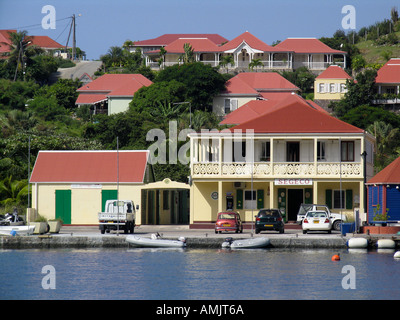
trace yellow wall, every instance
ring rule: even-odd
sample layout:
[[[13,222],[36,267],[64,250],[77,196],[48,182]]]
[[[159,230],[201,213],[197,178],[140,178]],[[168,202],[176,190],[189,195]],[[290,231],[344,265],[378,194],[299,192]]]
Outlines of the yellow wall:
[[[345,92],[343,92],[343,87],[342,89],[341,84],[346,84],[346,79],[316,79],[314,83],[314,99],[317,100],[339,100],[343,97],[344,97]],[[320,84],[325,84],[325,89],[321,91]],[[331,84],[334,84],[335,86],[334,92],[330,92],[332,91],[331,87]]]
[[[55,219],[55,190],[71,190],[71,224],[81,224],[85,225],[94,224],[98,224],[98,218],[97,214],[101,211],[102,190],[115,190],[117,189],[116,185],[102,185],[101,188],[71,188],[71,184],[46,184],[40,185],[32,184],[32,206],[36,211],[36,213],[49,219]],[[119,185],[119,199],[124,200],[133,200],[134,204],[139,206],[139,210],[136,211],[136,224],[141,224],[141,185]]]

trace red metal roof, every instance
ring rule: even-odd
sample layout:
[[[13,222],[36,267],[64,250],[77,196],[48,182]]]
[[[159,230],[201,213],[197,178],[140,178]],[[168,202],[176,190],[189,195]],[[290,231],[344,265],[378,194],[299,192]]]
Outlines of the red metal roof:
[[[390,59],[387,63],[378,70],[376,79],[375,80],[376,83],[398,84],[400,83],[400,59]]]
[[[289,38],[273,47],[277,50],[284,51],[292,51],[296,53],[312,53],[341,54],[345,54],[346,52],[338,50],[334,50],[319,40],[315,38]]]
[[[279,74],[275,72],[243,72],[228,80],[226,86],[228,91],[234,93],[234,92],[241,93],[241,91],[246,91],[250,87],[258,92],[267,91],[298,91],[299,88]]]
[[[224,51],[233,50],[240,46],[243,42],[247,43],[251,48],[266,52],[270,52],[281,51],[265,43],[250,33],[250,32],[247,31],[230,41],[225,44],[221,47],[221,51]]]
[[[28,36],[31,43],[30,45],[36,45],[42,48],[47,49],[59,49],[65,47],[60,44],[49,37],[47,36]],[[9,52],[10,50],[9,44],[11,43],[9,33],[14,33],[18,31],[16,30],[0,30],[0,52]]]
[[[389,184],[393,183],[396,184],[400,184],[400,157],[399,157],[386,167],[383,169],[367,182],[367,184]]]
[[[136,46],[165,46],[180,38],[206,38],[208,39],[217,45],[221,45],[223,43],[228,41],[228,40],[221,36],[217,34],[164,34],[164,35],[157,37],[157,38],[139,41],[135,41],[134,44]]]
[[[40,151],[37,158],[30,180],[31,183],[117,183],[117,173],[119,170],[119,183],[143,183],[149,154],[149,151],[130,151],[124,150],[118,152],[117,158],[117,151]]]
[[[92,104],[99,103],[99,102],[107,100],[107,97],[103,94],[95,94],[81,93],[78,97],[76,101],[77,106],[78,105],[87,104]]]
[[[231,130],[238,129],[244,130],[251,129],[256,133],[363,133],[363,130],[351,125],[315,108],[314,106],[308,103],[302,98],[295,94],[290,94],[285,99],[273,106],[272,110],[258,117],[231,128]]]
[[[335,65],[331,65],[318,76],[317,77],[316,79],[352,79],[352,77],[345,72],[341,67]]]
[[[184,45],[185,43],[189,43],[191,45],[194,52],[218,52],[220,51],[220,47],[219,47],[213,42],[210,39],[206,38],[179,38],[171,43],[164,47],[168,54],[169,53],[184,53]]]
[[[90,99],[101,101],[105,95],[107,97],[112,96],[120,96],[133,97],[134,93],[138,90],[144,86],[150,86],[153,82],[140,74],[105,74],[89,83],[84,85],[77,90],[80,94],[78,97],[76,104],[83,104],[82,100],[83,101]],[[91,94],[91,97],[87,96],[87,94]]]

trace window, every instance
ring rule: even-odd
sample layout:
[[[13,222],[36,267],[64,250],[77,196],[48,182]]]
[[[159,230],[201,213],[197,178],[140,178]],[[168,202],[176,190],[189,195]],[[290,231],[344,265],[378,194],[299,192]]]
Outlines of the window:
[[[317,143],[317,160],[319,161],[321,160],[325,160],[325,142],[320,142],[319,140]]]
[[[320,83],[318,87],[319,91],[317,92],[321,93],[325,93],[325,84],[324,83]]]
[[[336,93],[336,84],[335,83],[331,83],[330,86],[330,93]]]
[[[334,195],[334,208],[339,209],[345,209],[345,202],[346,204],[345,197],[345,190],[334,190],[333,197]]]
[[[287,142],[287,162],[299,162],[300,160],[300,143],[298,142]]]
[[[341,144],[341,161],[354,161],[354,141],[342,141]]]
[[[237,99],[224,99],[224,110],[225,114],[227,114],[237,109],[237,105],[238,103]]]
[[[340,83],[340,92],[342,93],[346,93],[347,91],[346,84],[342,83],[341,85]]]
[[[270,141],[263,141],[261,145],[262,148],[261,149],[260,161],[270,161]]]
[[[244,209],[257,209],[257,203],[256,190],[245,190],[245,194]]]
[[[234,162],[242,162],[246,161],[246,141],[234,141],[233,143],[232,158]]]

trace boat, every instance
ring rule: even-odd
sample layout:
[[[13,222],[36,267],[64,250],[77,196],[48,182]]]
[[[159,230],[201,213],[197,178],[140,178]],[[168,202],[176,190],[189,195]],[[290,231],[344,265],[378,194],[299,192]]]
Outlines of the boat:
[[[347,242],[348,249],[349,248],[367,248],[368,246],[368,240],[365,238],[350,238]]]
[[[244,239],[234,240],[231,238],[226,238],[224,242],[222,244],[222,248],[241,249],[245,249],[264,248],[268,246],[269,246],[270,242],[269,238],[265,237],[255,237],[257,238]]]
[[[10,225],[6,226],[0,226],[0,235],[13,235],[11,236],[20,235],[29,235],[33,234],[35,227],[34,225]]]
[[[394,249],[396,245],[394,240],[388,239],[379,239],[377,242],[377,247],[380,249]]]
[[[159,236],[159,234],[153,234],[152,233],[151,238],[136,236],[138,235],[130,235],[126,237],[126,241],[129,243],[139,247],[144,247],[165,248],[181,248],[186,246],[186,239],[180,236],[178,240],[164,239]]]

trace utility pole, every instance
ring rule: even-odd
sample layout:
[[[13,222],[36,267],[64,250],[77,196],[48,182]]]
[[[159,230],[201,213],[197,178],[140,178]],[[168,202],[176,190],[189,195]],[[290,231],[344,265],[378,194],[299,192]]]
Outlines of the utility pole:
[[[73,14],[72,17],[73,33],[73,39],[72,56],[72,60],[76,60],[76,27],[75,18],[75,14]]]

